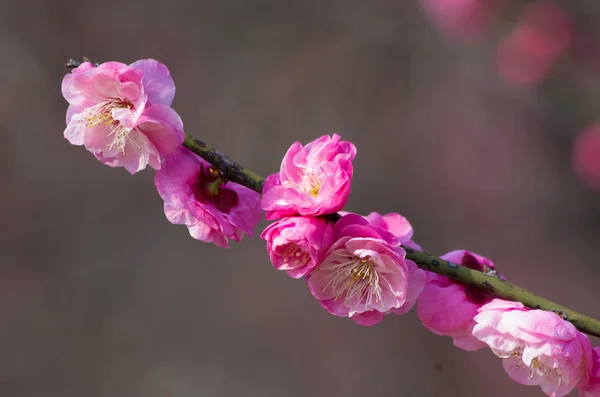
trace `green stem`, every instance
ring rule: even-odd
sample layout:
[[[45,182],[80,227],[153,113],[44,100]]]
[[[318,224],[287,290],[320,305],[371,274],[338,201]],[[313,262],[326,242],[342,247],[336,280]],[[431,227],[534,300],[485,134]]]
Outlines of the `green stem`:
[[[600,321],[565,307],[535,294],[507,281],[500,279],[495,272],[486,273],[477,271],[442,259],[426,253],[404,246],[407,258],[417,263],[420,268],[442,275],[460,283],[475,287],[493,296],[507,300],[519,302],[532,309],[539,309],[553,312],[574,324],[581,332],[600,337]]]
[[[262,187],[264,183],[264,179],[255,173],[245,168],[228,157],[220,153],[215,149],[210,147],[204,142],[192,135],[186,134],[183,146],[187,148],[205,160],[225,174],[226,177],[231,181],[246,187],[259,193],[262,193]]]
[[[406,258],[412,260],[422,269],[439,274],[462,284],[475,287],[490,295],[507,300],[520,302],[530,308],[551,311],[574,324],[581,332],[600,337],[600,321],[560,305],[523,289],[499,278],[495,272],[485,273],[474,270],[408,247],[403,247],[406,252]],[[263,178],[251,171],[246,169],[207,145],[193,135],[187,134],[183,145],[190,150],[213,165],[225,174],[231,181],[247,187],[261,194],[264,182]]]

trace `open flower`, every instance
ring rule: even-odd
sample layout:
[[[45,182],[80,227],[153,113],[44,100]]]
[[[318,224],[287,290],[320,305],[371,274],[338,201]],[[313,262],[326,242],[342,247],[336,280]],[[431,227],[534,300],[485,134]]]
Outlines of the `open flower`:
[[[574,325],[564,320],[556,314],[548,311],[527,309],[522,303],[496,299],[480,308],[474,319],[476,323],[473,329],[473,336],[487,344],[497,356],[503,359],[503,366],[510,377],[518,383],[528,385],[539,385],[544,393],[552,397],[561,397],[567,394],[583,379],[585,383],[589,367],[592,363],[592,349],[588,337],[577,330]]]
[[[312,271],[307,277],[308,286],[312,294],[324,308],[334,315],[353,318],[360,325],[372,325],[378,323],[386,313],[403,313],[409,310],[422,290],[426,279],[425,273],[410,261],[404,260],[405,253],[394,236],[385,230],[372,225],[363,217],[349,213],[334,225],[334,236],[336,241],[327,253],[323,262]]]
[[[261,238],[267,241],[267,249],[272,263],[275,268],[286,271],[292,278],[299,278],[305,275],[321,262],[324,254],[333,243],[333,227],[331,222],[322,218],[297,216],[283,219],[275,222],[268,226],[261,235]]]
[[[473,351],[485,346],[483,342],[472,336],[472,329],[475,324],[474,319],[480,307],[492,300],[491,296],[476,288],[455,282],[443,276],[433,273],[427,273],[428,282],[418,300],[417,311],[419,318],[427,329],[435,334],[451,336],[456,346],[464,350]],[[460,250],[446,253],[441,258],[478,271],[487,271],[496,269],[494,265],[489,259],[468,251]]]
[[[167,159],[160,170],[155,173],[155,184],[159,194],[164,201],[164,209],[167,219],[173,224],[185,224],[188,228],[191,236],[199,240],[210,242],[222,247],[228,247],[228,238],[238,241],[242,239],[244,232],[252,237],[253,230],[261,219],[261,212],[259,206],[260,195],[245,187],[226,180],[217,169],[187,149],[182,147]]]
[[[71,144],[82,145],[104,164],[114,167],[123,166],[132,174],[145,168],[147,164],[156,169],[160,169],[162,158],[176,150],[184,140],[183,124],[178,115],[170,106],[175,94],[175,85],[166,66],[153,59],[139,60],[128,66],[119,62],[108,62],[95,67],[89,62],[83,63],[63,78],[62,93],[70,105],[67,111],[67,127],[64,132],[64,136]]]
[[[346,202],[350,193],[353,170],[352,161],[356,154],[356,148],[351,142],[341,141],[340,135],[334,134],[333,137],[326,135],[319,138],[303,147],[299,142],[295,142],[289,149],[284,158],[279,172],[271,175],[266,179],[263,189],[263,196],[261,200],[261,208],[266,211],[266,218],[270,220],[293,215],[322,215],[336,212],[342,209]]]

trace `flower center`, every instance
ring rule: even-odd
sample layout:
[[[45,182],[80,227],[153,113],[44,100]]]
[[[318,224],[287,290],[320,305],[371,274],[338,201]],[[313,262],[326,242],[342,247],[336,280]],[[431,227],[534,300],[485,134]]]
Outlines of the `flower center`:
[[[314,197],[318,196],[321,186],[321,182],[317,177],[314,171],[310,169],[305,169],[298,174],[301,176],[301,182],[297,185],[300,189],[308,193]]]
[[[506,359],[513,357],[519,360],[517,367],[525,372],[529,371],[529,379],[540,378],[540,376],[558,387],[566,380],[562,378],[565,376],[562,372],[560,367],[553,368],[545,365],[540,361],[538,357],[532,359],[531,363],[528,367],[522,359],[523,352],[522,347],[518,347],[510,352],[500,351],[494,350],[494,352],[498,357]],[[568,379],[566,379],[567,383]]]
[[[381,280],[386,280],[384,276],[380,275],[376,270],[375,264],[369,260],[352,256],[348,256],[346,261],[339,263],[332,263],[326,266],[329,273],[326,279],[328,282],[326,289],[331,288],[332,292],[336,299],[343,297],[345,305],[351,305],[356,306],[364,304],[370,307],[374,304],[380,303],[383,309],[382,289],[380,283]]]
[[[491,298],[486,293],[479,289],[472,286],[465,286],[465,294],[467,298],[472,302],[476,304],[482,305]],[[463,256],[461,263],[463,267],[464,266],[474,270],[480,271],[484,271],[484,267],[481,265],[477,259],[468,253]]]
[[[301,168],[297,173],[298,179],[287,179],[287,180],[282,183],[287,187],[304,191],[314,197],[317,197],[320,191],[321,183],[316,174],[312,169],[308,168],[307,169]],[[299,179],[299,182],[296,181]]]
[[[552,383],[560,387],[563,381],[563,376],[562,372],[560,368],[552,368],[542,364],[537,358],[533,358],[530,368],[530,374],[529,378],[532,379],[535,374],[542,376]]]
[[[291,243],[286,246],[282,253],[284,259],[284,263],[288,265],[290,261],[297,267],[302,267],[308,264],[311,259],[308,253],[304,251],[295,243]]]
[[[229,213],[233,207],[237,205],[239,200],[237,194],[234,190],[224,187],[227,182],[226,178],[219,170],[212,166],[206,169],[201,165],[199,174],[196,181],[192,181],[192,191],[196,200],[201,203],[213,205],[218,211],[225,213]]]
[[[124,154],[126,142],[129,134],[132,130],[124,127],[119,121],[114,119],[112,113],[113,110],[123,108],[132,109],[134,105],[129,102],[118,98],[111,98],[101,102],[94,106],[86,109],[86,115],[85,119],[87,128],[91,128],[103,124],[111,130],[108,135],[113,137],[112,143],[107,146],[108,150],[116,149]]]

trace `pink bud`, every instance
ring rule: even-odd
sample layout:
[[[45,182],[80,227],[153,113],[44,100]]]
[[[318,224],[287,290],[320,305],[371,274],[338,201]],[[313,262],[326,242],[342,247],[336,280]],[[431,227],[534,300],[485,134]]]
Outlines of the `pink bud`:
[[[485,345],[470,334],[475,323],[473,319],[481,306],[490,301],[491,297],[476,288],[457,283],[443,276],[433,273],[427,273],[428,281],[418,300],[417,311],[419,318],[427,329],[435,334],[453,337],[454,345],[464,350],[471,351],[477,350]],[[441,258],[470,268],[474,270],[483,271],[496,269],[494,264],[488,259],[468,251],[459,250],[444,254]]]
[[[406,218],[399,214],[395,213],[390,213],[383,215],[376,212],[372,212],[365,218],[372,224],[381,227],[394,235],[399,239],[401,244],[419,250],[423,249],[419,245],[412,240],[412,238],[414,231],[411,225]]]

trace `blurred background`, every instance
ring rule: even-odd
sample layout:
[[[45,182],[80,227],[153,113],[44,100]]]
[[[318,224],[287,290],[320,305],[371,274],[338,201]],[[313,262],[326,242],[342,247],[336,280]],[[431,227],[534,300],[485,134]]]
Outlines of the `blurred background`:
[[[414,310],[405,316],[389,316],[376,327],[364,327],[326,313],[310,295],[304,283],[272,269],[262,240],[248,238],[226,250],[191,239],[185,227],[168,224],[149,169],[132,177],[123,169],[104,167],[82,148],[72,147],[63,137],[67,105],[59,90],[68,57],[129,62],[152,56],[168,65],[178,87],[174,105],[188,130],[263,176],[277,171],[289,144],[336,132],[358,146],[352,195],[346,209],[360,213],[397,211],[408,217],[415,229],[415,239],[428,251],[440,255],[453,249],[468,249],[491,258],[503,274],[521,286],[599,318],[600,244],[600,5],[597,1],[437,0],[310,0],[134,1],[0,0],[0,221],[0,397],[317,396],[543,396],[539,388],[517,385],[504,373],[500,360],[487,350],[469,354],[453,347],[450,338],[431,335],[419,323]]]

